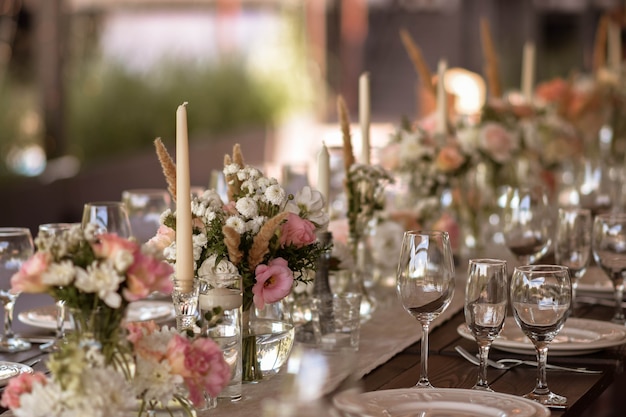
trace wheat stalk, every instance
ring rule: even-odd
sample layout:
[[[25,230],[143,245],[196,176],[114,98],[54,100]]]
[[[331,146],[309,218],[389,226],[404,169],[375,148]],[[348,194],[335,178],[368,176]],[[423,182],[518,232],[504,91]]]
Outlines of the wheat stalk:
[[[176,166],[174,161],[168,152],[161,139],[162,138],[157,138],[154,142],[156,149],[157,156],[159,161],[168,186],[168,190],[172,197],[175,202],[176,200]]]
[[[254,238],[248,257],[248,262],[250,270],[254,270],[263,260],[265,256],[269,251],[269,244],[271,239],[274,235],[277,227],[288,217],[289,212],[281,212],[267,221],[260,229],[258,233]]]
[[[241,237],[239,233],[233,228],[229,226],[225,225],[221,228],[224,235],[224,242],[227,249],[230,262],[237,266],[243,258],[243,254],[239,248]]]
[[[347,107],[345,101],[342,96],[339,96],[337,100],[338,113],[339,117],[341,130],[343,139],[343,153],[344,165],[347,177],[347,175],[351,167],[355,161],[351,140],[350,123]]]
[[[606,57],[607,35],[608,26],[609,20],[609,16],[605,14],[601,18],[598,24],[597,28],[594,42],[593,55],[593,73],[597,75],[600,70],[606,66]]]
[[[424,59],[420,48],[415,43],[408,31],[403,28],[400,31],[400,36],[408,55],[421,79],[422,83],[429,93],[431,93],[434,97],[436,94],[436,90],[432,80],[432,75]]]
[[[501,97],[502,94],[500,82],[500,78],[498,68],[498,60],[494,45],[493,39],[491,33],[489,23],[485,18],[482,18],[480,22],[480,28],[483,51],[485,62],[485,67],[486,77],[488,82],[490,94],[493,97]]]

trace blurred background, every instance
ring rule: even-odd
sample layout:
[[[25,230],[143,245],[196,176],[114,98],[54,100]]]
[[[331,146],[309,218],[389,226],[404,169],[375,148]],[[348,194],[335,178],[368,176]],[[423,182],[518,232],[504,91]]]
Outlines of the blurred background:
[[[345,98],[353,121],[358,121],[358,78],[364,71],[370,74],[373,146],[384,144],[397,123],[425,112],[417,87],[419,78],[400,40],[399,31],[406,28],[420,48],[431,71],[435,72],[438,60],[445,57],[449,67],[462,67],[482,75],[484,62],[480,38],[480,18],[488,18],[498,54],[503,87],[507,90],[519,89],[523,46],[527,40],[536,43],[536,81],[590,71],[595,32],[600,16],[622,5],[614,0],[31,0],[0,0],[0,197],[0,225],[35,228],[44,222],[79,221],[85,201],[119,200],[124,189],[166,187],[152,143],[159,136],[174,155],[175,107],[187,100],[193,185],[208,186],[212,170],[221,170],[224,154],[231,152],[233,143],[241,143],[246,160],[281,180],[315,181],[315,156],[323,141],[331,147],[340,143],[335,103],[339,93]]]

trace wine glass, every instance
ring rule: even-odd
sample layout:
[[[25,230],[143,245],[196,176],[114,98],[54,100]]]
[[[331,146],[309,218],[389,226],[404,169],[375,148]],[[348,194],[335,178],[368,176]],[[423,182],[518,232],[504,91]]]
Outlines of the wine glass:
[[[466,323],[478,344],[480,359],[479,371],[477,381],[473,389],[492,391],[487,382],[487,361],[490,348],[493,341],[500,333],[503,327],[506,315],[508,286],[507,281],[507,265],[505,260],[495,259],[470,259],[466,287],[464,310]]]
[[[569,267],[572,289],[571,315],[575,313],[576,298],[576,291],[579,279],[584,275],[588,267],[591,255],[591,235],[593,220],[592,222],[591,210],[582,208],[573,207],[569,208],[560,208],[558,212],[558,219],[555,243],[555,260],[557,264]]]
[[[96,234],[108,233],[112,233],[124,238],[130,238],[132,235],[130,223],[127,211],[123,203],[116,201],[104,201],[100,202],[89,202],[84,205],[82,220],[83,229],[88,223],[93,223],[97,226]]]
[[[422,329],[420,378],[415,387],[420,388],[432,388],[427,375],[428,345],[428,336],[430,323],[446,309],[452,300],[455,285],[453,256],[448,233],[443,231],[406,231],[403,236],[397,272],[397,292],[404,308],[421,323]]]
[[[547,194],[542,187],[507,187],[504,209],[504,236],[506,245],[522,265],[535,263],[548,252],[552,243],[550,228],[550,218]]]
[[[523,265],[515,268],[511,281],[510,292],[510,298],[515,320],[523,332],[535,346],[538,365],[536,385],[533,391],[523,396],[547,406],[564,407],[567,403],[567,398],[551,392],[547,385],[546,374],[546,364],[549,344],[559,332],[567,319],[571,300],[571,284],[568,268],[560,265]]]
[[[611,321],[623,325],[626,321],[623,310],[621,306],[623,296],[624,284],[624,275],[626,272],[626,213],[607,213],[598,215],[594,219],[592,238],[592,249],[595,262],[598,264],[607,275],[613,284],[615,299],[615,312]]]
[[[11,284],[11,278],[20,268],[25,261],[34,254],[34,245],[30,230],[26,228],[2,227],[0,230],[0,301],[2,301],[4,308],[4,333],[0,340],[0,352],[17,352],[29,349],[32,344],[15,336],[12,329],[13,315],[14,306],[20,292],[13,290]]]
[[[122,191],[122,201],[126,208],[134,237],[141,243],[145,243],[155,235],[160,225],[160,217],[163,212],[171,206],[171,199],[167,190],[161,189],[131,189]]]

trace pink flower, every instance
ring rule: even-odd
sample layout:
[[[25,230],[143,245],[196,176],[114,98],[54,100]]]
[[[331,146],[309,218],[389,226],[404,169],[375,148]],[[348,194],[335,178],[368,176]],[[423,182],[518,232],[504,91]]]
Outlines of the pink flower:
[[[138,322],[130,322],[126,324],[128,334],[126,338],[136,347],[143,338],[157,331],[158,327],[156,323],[152,320],[148,321]]]
[[[312,243],[316,241],[315,226],[311,221],[304,219],[293,213],[289,213],[286,222],[282,224],[281,229],[280,243],[284,246],[289,245],[293,245],[297,247],[301,247]]]
[[[494,123],[486,123],[480,133],[480,145],[497,163],[504,163],[511,159],[513,153],[517,148],[516,138],[500,124]]]
[[[100,258],[111,259],[115,259],[120,251],[126,251],[134,254],[140,251],[139,245],[135,242],[125,238],[120,237],[114,234],[103,234],[98,236],[99,242],[92,244],[95,255]]]
[[[148,241],[147,244],[148,245],[156,250],[156,251],[163,252],[163,250],[171,245],[175,240],[175,231],[171,228],[164,225],[161,225],[157,231],[157,234]]]
[[[11,281],[12,290],[15,291],[30,293],[42,293],[48,291],[48,286],[42,283],[42,275],[49,267],[51,260],[51,255],[46,252],[36,252],[33,256],[23,263],[19,271],[12,276]]]
[[[40,384],[45,385],[47,382],[46,376],[42,373],[38,372],[33,374],[23,373],[15,377],[10,379],[3,393],[0,401],[0,405],[12,409],[16,409],[20,407],[20,396],[32,392],[34,384]]]
[[[458,147],[451,145],[445,145],[440,151],[436,158],[435,164],[438,169],[443,172],[452,172],[458,169],[465,161],[465,157],[459,151]]]
[[[167,263],[160,261],[154,257],[143,254],[139,252],[135,256],[135,263],[127,270],[127,287],[123,291],[125,300],[134,301],[145,298],[153,292],[157,291],[163,294],[170,294],[172,290],[172,282],[170,278],[173,273],[173,267]]]
[[[267,265],[261,264],[256,267],[255,274],[256,283],[254,285],[252,291],[254,295],[253,300],[256,307],[260,309],[264,308],[265,303],[270,303],[278,301],[285,297],[291,290],[293,283],[293,273],[288,267],[288,262],[282,258],[274,258]]]
[[[439,230],[448,232],[452,249],[455,250],[459,248],[460,242],[460,229],[458,224],[452,216],[448,213],[443,213],[439,219],[433,224],[432,229],[435,230]]]
[[[385,169],[392,171],[398,168],[400,164],[400,143],[395,142],[381,149],[379,157],[380,163]]]

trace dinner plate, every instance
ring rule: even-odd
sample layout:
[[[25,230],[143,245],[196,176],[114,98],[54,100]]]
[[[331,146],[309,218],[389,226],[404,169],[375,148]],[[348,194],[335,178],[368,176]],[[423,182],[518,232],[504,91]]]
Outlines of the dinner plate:
[[[7,385],[10,379],[20,374],[27,373],[33,373],[33,369],[29,366],[24,364],[12,362],[0,361],[0,387]]]
[[[142,300],[129,303],[126,316],[128,321],[144,321],[153,320],[160,322],[172,319],[175,317],[173,305],[171,301],[154,301]],[[56,317],[57,311],[55,305],[48,305],[21,312],[17,317],[21,322],[35,327],[54,330],[56,329]],[[72,325],[67,319],[64,324],[65,329],[71,329]]]
[[[626,343],[626,330],[624,326],[602,321],[570,317],[554,340],[549,345],[549,356],[574,356],[592,353],[609,347],[618,346]],[[492,342],[492,347],[504,351],[521,354],[535,355],[536,351],[533,344],[523,333],[515,321],[513,317],[507,317],[502,333]],[[475,340],[466,324],[460,324],[457,329],[458,333],[465,338]]]
[[[477,416],[490,417],[546,417],[550,415],[549,409],[533,401],[524,398],[502,393],[480,391],[467,389],[439,388],[424,390],[412,388],[402,389],[385,390],[362,393],[351,390],[345,391],[335,396],[333,402],[336,408],[350,416],[385,417],[473,417]]]

